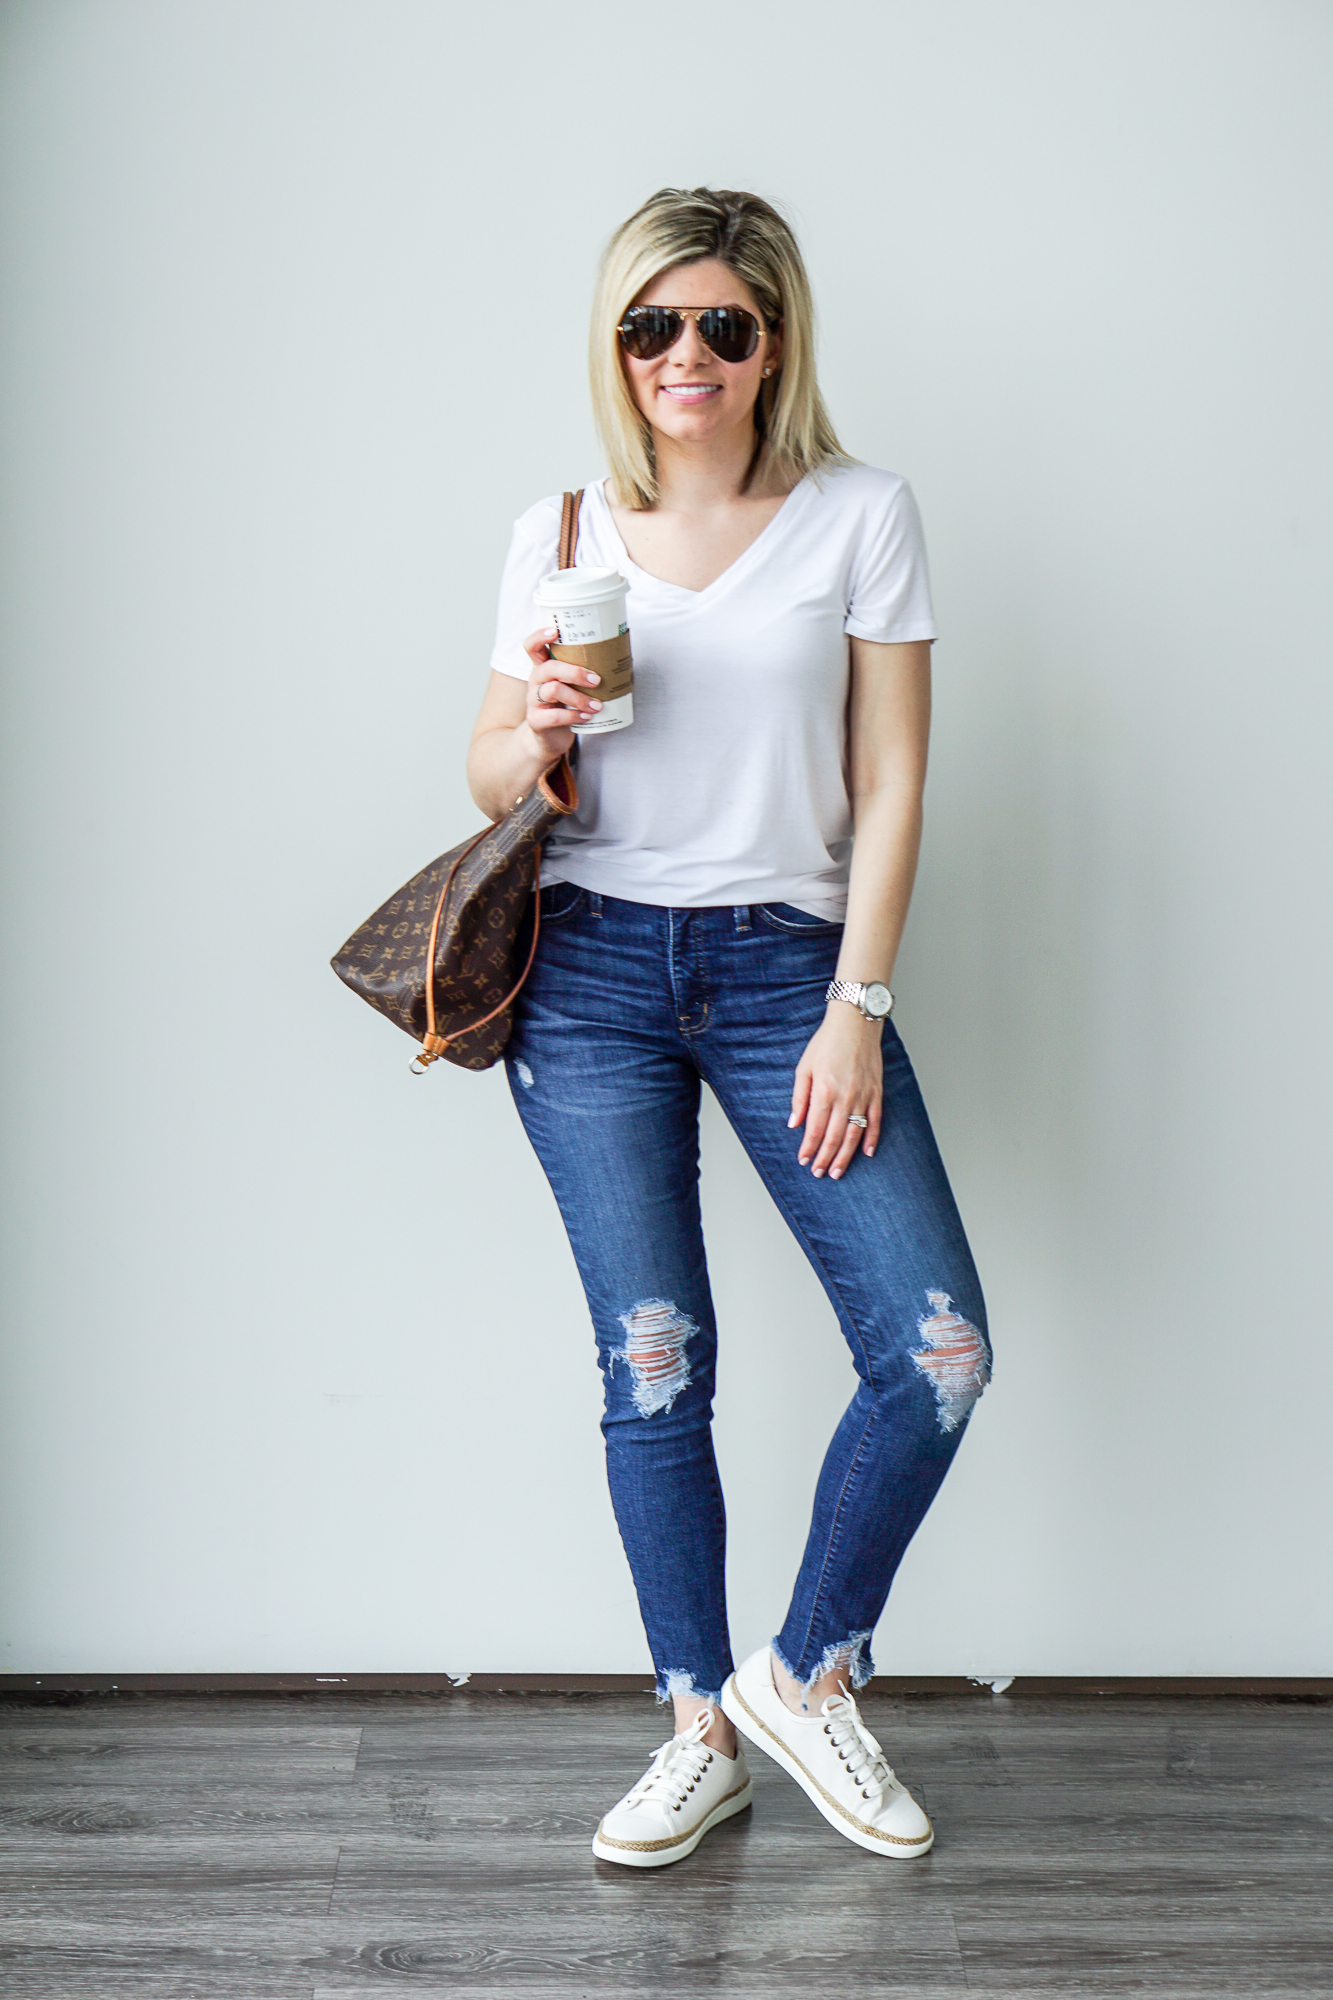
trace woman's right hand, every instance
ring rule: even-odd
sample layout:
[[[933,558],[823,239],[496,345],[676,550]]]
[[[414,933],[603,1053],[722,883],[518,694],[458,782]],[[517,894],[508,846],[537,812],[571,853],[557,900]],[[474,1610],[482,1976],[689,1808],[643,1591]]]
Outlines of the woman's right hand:
[[[558,630],[554,627],[535,631],[524,642],[524,649],[534,666],[529,678],[525,719],[544,753],[549,751],[552,761],[567,752],[573,743],[573,725],[590,722],[602,705],[590,692],[600,684],[600,676],[574,664],[552,659],[549,647],[558,641]]]

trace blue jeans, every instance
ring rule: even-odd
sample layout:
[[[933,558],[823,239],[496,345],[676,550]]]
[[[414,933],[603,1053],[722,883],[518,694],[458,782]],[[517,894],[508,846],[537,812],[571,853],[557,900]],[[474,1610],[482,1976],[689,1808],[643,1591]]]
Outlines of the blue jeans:
[[[842,928],[786,905],[672,909],[610,898],[563,883],[543,890],[540,950],[520,1002],[506,1060],[515,1103],[558,1201],[590,1307],[605,1384],[604,1432],[610,1489],[658,1678],[658,1694],[716,1697],[732,1667],[724,1586],[725,1513],[711,1433],[717,1337],[697,1198],[700,1080],[706,1080],[829,1295],[860,1380],[822,1464],[804,1556],[775,1652],[803,1685],[845,1663],[856,1686],[874,1673],[868,1646],[902,1555],[940,1485],[989,1373],[990,1353],[979,1281],[909,1059],[892,1024],[884,1026],[884,1128],[875,1156],[857,1155],[842,1180],[817,1179],[797,1162],[801,1133],[787,1128],[795,1065],[825,1014],[824,990],[835,969]]]

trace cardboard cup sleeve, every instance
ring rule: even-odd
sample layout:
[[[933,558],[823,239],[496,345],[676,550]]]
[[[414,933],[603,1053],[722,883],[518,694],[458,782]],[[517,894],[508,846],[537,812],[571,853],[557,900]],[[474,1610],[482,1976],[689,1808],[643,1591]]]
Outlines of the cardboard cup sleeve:
[[[581,667],[600,676],[600,685],[586,691],[602,702],[618,699],[632,692],[634,687],[630,634],[623,634],[584,644],[554,644],[549,648],[552,658]]]

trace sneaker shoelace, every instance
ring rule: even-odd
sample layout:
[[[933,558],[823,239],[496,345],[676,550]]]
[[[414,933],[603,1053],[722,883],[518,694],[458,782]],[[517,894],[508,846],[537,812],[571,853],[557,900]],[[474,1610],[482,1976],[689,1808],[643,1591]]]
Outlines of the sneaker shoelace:
[[[644,1775],[625,1797],[626,1806],[648,1801],[656,1801],[677,1812],[713,1758],[713,1752],[701,1740],[714,1723],[714,1710],[710,1707],[700,1711],[689,1728],[660,1746]]]
[[[896,1779],[880,1744],[861,1719],[856,1702],[849,1694],[839,1694],[826,1699],[821,1708],[825,1729],[854,1783],[861,1788],[864,1799],[882,1798],[887,1791],[896,1787]]]

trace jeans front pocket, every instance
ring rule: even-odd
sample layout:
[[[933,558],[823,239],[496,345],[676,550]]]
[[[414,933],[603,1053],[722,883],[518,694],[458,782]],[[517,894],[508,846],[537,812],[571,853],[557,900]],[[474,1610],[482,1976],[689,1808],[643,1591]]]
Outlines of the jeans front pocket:
[[[773,929],[789,935],[831,936],[843,930],[842,920],[829,920],[784,903],[756,905],[760,918]]]
[[[542,927],[563,924],[577,914],[586,901],[586,891],[571,883],[561,882],[540,889]]]

